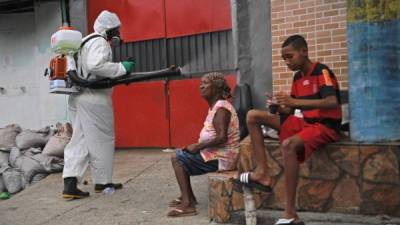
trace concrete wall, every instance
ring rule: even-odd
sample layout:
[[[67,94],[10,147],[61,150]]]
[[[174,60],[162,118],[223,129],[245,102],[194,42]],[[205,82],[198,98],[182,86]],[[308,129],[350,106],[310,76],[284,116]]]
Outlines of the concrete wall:
[[[37,126],[38,124],[28,118],[40,113],[37,107],[38,103],[37,93],[38,87],[37,80],[34,76],[31,71],[35,66],[34,50],[31,46],[35,45],[34,15],[30,13],[16,16],[12,15],[5,16],[0,15],[0,101],[0,126],[7,124],[24,122],[24,124]]]
[[[233,36],[235,48],[235,64],[241,73],[238,76],[238,83],[242,84],[246,83],[250,85],[252,94],[253,106],[254,108],[265,109],[265,91],[272,92],[272,79],[271,36],[270,1],[260,0],[231,0],[233,28]]]
[[[70,10],[69,9],[70,14],[71,26],[81,32],[83,36],[85,36],[89,33],[87,33],[88,29],[87,24],[87,1],[85,0],[69,0]]]
[[[56,1],[52,2],[35,2],[35,10],[31,13],[27,13],[0,15],[0,123],[0,127],[13,123],[18,124],[27,129],[38,129],[44,126],[68,120],[67,109],[67,96],[63,95],[48,94],[48,79],[43,76],[44,69],[47,67],[50,60],[54,55],[50,50],[50,37],[58,28],[61,24],[61,16],[59,2]],[[75,8],[73,12],[77,13],[85,11],[85,1],[82,0],[78,1],[71,1],[70,4]],[[70,19],[86,32],[86,21],[81,18]]]

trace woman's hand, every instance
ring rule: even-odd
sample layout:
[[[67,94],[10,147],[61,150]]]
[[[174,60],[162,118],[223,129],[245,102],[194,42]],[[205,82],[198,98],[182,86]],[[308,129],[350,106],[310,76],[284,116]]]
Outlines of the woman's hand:
[[[183,149],[187,151],[192,153],[196,153],[200,151],[200,149],[198,143],[194,143],[196,144],[192,144],[188,146],[187,146],[184,148]]]

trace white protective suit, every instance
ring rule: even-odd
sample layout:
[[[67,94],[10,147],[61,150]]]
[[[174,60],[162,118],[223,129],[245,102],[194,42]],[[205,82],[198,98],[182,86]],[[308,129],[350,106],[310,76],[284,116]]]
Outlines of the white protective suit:
[[[90,166],[94,184],[103,184],[112,183],[113,163],[115,147],[114,120],[111,95],[113,89],[101,89],[99,90],[84,88],[77,94],[69,96],[68,109],[73,125],[73,134],[71,139],[64,152],[64,157],[65,163],[63,173],[63,178],[70,177],[76,177],[80,182],[89,164]],[[111,46],[106,40],[106,31],[120,26],[120,21],[116,15],[107,11],[103,11],[98,17],[95,22],[94,27],[95,32],[87,36],[84,40],[92,35],[99,34],[105,38],[97,37],[90,40],[82,47],[78,61],[78,68],[82,67],[82,76],[87,79],[90,73],[90,79],[98,79],[104,77],[114,78],[126,74],[126,70],[121,63],[113,63]]]

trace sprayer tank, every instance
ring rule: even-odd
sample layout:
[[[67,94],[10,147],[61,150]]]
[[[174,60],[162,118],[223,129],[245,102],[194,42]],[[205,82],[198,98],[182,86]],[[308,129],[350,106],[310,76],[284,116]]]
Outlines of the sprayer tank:
[[[57,54],[64,54],[73,53],[77,52],[79,48],[82,41],[82,33],[69,27],[61,27],[58,31],[51,36],[51,47],[53,51]]]

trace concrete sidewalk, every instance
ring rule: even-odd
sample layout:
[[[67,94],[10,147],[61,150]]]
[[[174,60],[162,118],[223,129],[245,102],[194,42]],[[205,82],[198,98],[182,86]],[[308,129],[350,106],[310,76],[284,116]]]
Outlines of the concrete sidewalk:
[[[83,190],[90,191],[91,196],[86,199],[71,201],[66,201],[61,198],[62,186],[61,173],[51,175],[37,184],[24,190],[8,200],[0,202],[0,225],[7,225],[74,225],[78,224],[87,225],[119,225],[134,224],[147,225],[164,224],[179,225],[195,224],[204,225],[208,224],[207,211],[207,176],[201,176],[193,179],[194,190],[198,197],[199,204],[197,208],[199,214],[193,217],[179,218],[169,218],[165,215],[168,211],[168,202],[178,196],[178,188],[169,159],[172,153],[164,153],[159,150],[118,150],[115,158],[114,181],[124,183],[124,188],[109,196],[94,192],[89,172],[87,177],[88,185],[81,185]]]
[[[200,176],[192,178],[192,184],[199,203],[197,207],[198,215],[191,217],[169,218],[165,215],[169,211],[168,202],[179,195],[178,187],[169,160],[171,153],[164,153],[160,150],[117,150],[115,161],[114,181],[124,183],[124,189],[117,191],[114,195],[108,196],[94,193],[89,172],[86,178],[90,184],[80,186],[85,190],[91,192],[91,196],[86,199],[71,201],[66,201],[61,198],[62,184],[61,173],[51,175],[37,184],[30,187],[19,193],[8,200],[0,201],[0,225],[74,225],[78,224],[87,225],[165,225],[205,225],[209,224],[207,213],[208,195],[207,176]],[[363,224],[400,225],[400,219],[393,219],[383,220],[377,217],[355,216],[332,214],[321,214],[305,213],[304,218],[308,225],[359,225]],[[279,212],[273,211],[261,211],[257,213],[260,217],[260,224],[271,224],[279,216]],[[239,224],[243,222],[244,216],[240,213],[236,213],[232,223]]]

